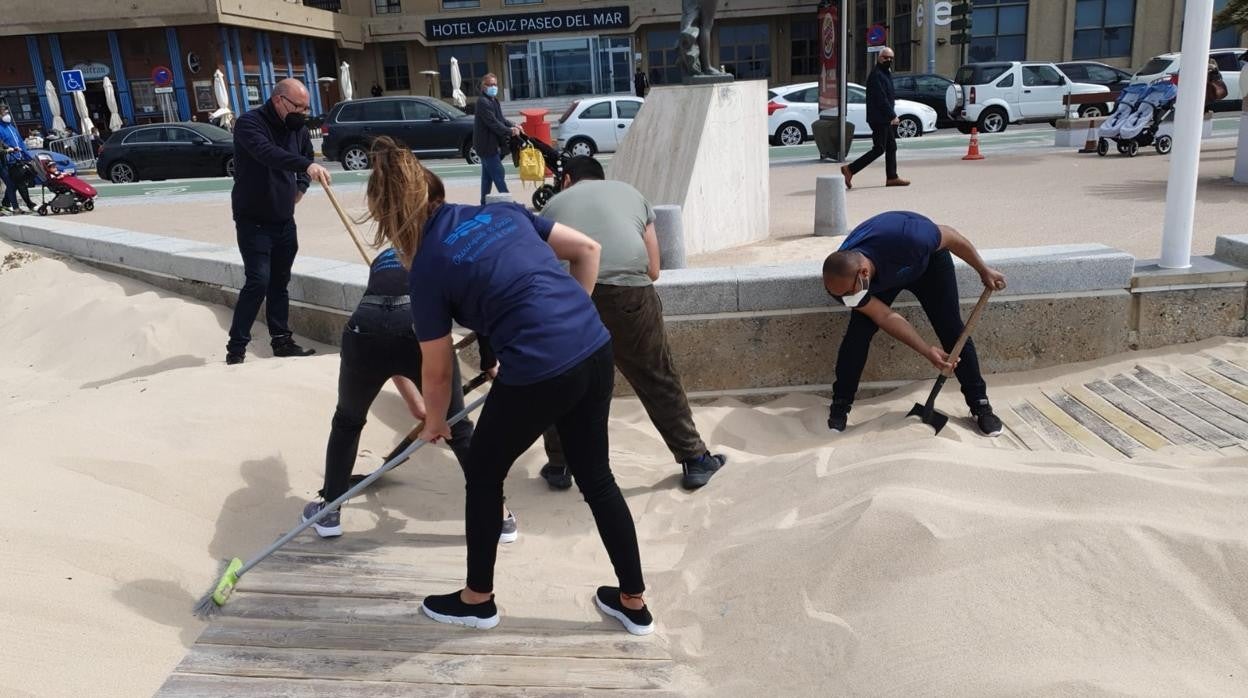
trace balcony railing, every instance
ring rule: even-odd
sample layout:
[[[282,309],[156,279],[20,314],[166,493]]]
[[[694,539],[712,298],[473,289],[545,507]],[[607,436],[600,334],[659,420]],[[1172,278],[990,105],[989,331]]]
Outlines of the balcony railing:
[[[303,0],[303,4],[306,6],[333,12],[340,12],[342,3],[341,0]]]

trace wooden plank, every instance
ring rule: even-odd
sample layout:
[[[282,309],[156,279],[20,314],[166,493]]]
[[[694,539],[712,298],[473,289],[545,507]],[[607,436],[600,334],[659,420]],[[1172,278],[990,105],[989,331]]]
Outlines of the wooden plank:
[[[1002,419],[1003,424],[1015,435],[1019,438],[1025,448],[1034,451],[1052,451],[1053,449],[1030,425],[1024,422],[1012,409],[1008,408],[1001,411],[998,416]]]
[[[409,577],[385,577],[362,575],[354,577],[278,572],[258,566],[239,581],[238,589],[253,593],[324,596],[328,597],[349,596],[365,598],[413,599],[417,601],[430,594],[445,593],[447,589],[462,586],[462,578],[424,579]]]
[[[1236,439],[1155,393],[1125,374],[1112,376],[1110,383],[1129,396],[1142,403],[1151,410],[1163,416],[1216,447],[1220,448],[1237,445]]]
[[[1012,408],[1027,424],[1035,429],[1054,449],[1063,452],[1090,455],[1078,442],[1052,422],[1029,402],[1015,404]]]
[[[1154,373],[1138,366],[1135,372],[1136,378],[1151,390],[1237,439],[1230,445],[1236,445],[1248,439],[1248,424],[1238,420]]]
[[[453,552],[432,554],[414,553],[409,558],[413,561],[408,564],[383,561],[374,556],[329,555],[302,553],[281,550],[255,567],[257,571],[263,569],[291,573],[347,577],[351,578],[360,576],[387,577],[430,578],[426,571],[435,570],[440,574],[434,576],[441,577],[445,572],[454,571],[459,577],[465,564],[465,549],[461,547]]]
[[[451,535],[425,534],[399,535],[387,540],[372,538],[367,533],[355,534],[348,532],[339,538],[323,539],[310,532],[304,534],[291,541],[282,549],[288,552],[327,555],[346,555],[358,557],[373,555],[385,555],[401,549],[458,549],[462,551],[465,545],[465,537],[461,534]]]
[[[178,668],[179,673],[213,674],[260,677],[327,679],[354,681],[386,681],[433,684],[556,687],[600,689],[661,689],[670,685],[673,663],[657,661],[558,657],[429,654],[411,654],[383,651],[331,650],[241,647],[218,645],[194,645]]]
[[[1184,373],[1177,373],[1167,377],[1168,380],[1179,388],[1192,394],[1233,417],[1248,426],[1248,406],[1218,390]]]
[[[460,628],[428,622],[419,624],[397,623],[287,622],[230,618],[221,618],[204,630],[197,642],[203,644],[288,648],[373,650],[416,653],[465,654],[488,653],[494,655],[632,659],[670,661],[671,657],[660,638],[631,636],[617,628],[573,631],[556,628],[537,628],[517,626],[505,622],[487,633],[467,632]]]
[[[1112,424],[1066,393],[1057,391],[1042,391],[1052,402],[1079,424],[1123,455],[1133,457],[1144,450],[1142,444],[1119,430]]]
[[[1186,372],[1193,377],[1218,390],[1223,392],[1248,406],[1248,389],[1216,373],[1206,369],[1191,369]]]
[[[1165,438],[1142,424],[1134,418],[1112,405],[1083,386],[1076,385],[1065,387],[1065,392],[1101,417],[1151,450],[1158,450],[1170,444]]]
[[[1161,415],[1104,380],[1097,380],[1085,385],[1090,391],[1118,409],[1129,415],[1173,444],[1181,446],[1191,446],[1204,450],[1212,450],[1213,447],[1193,433]]]
[[[1214,358],[1210,364],[1210,368],[1216,372],[1241,385],[1248,387],[1248,371],[1237,364],[1225,360]]]
[[[1076,441],[1094,456],[1112,459],[1118,459],[1122,455],[1092,432],[1082,426],[1069,415],[1052,402],[1046,399],[1033,399],[1028,402],[1060,429]]]
[[[174,673],[157,694],[157,698],[219,698],[225,696],[243,698],[437,698],[488,698],[518,696],[529,698],[578,698],[588,693],[584,688],[466,686],[454,686],[443,684],[351,681],[266,678]],[[608,694],[613,698],[677,698],[682,693],[662,690],[613,690]]]

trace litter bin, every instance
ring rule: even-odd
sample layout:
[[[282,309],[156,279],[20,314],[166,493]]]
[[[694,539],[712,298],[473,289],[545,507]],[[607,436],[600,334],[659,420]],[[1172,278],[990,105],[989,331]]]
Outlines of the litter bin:
[[[520,113],[524,118],[524,130],[527,135],[533,138],[540,140],[548,145],[553,145],[550,125],[545,119],[549,110],[542,108],[522,109]]]
[[[843,160],[848,151],[848,147],[842,148],[840,142],[840,136],[837,126],[837,119],[821,119],[814,122],[812,126],[813,135],[821,159]],[[853,122],[847,122],[845,126],[847,143],[852,143],[855,131]]]

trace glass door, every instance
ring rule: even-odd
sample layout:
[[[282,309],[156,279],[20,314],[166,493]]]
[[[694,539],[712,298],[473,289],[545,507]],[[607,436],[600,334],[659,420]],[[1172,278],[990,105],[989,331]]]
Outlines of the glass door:
[[[632,92],[633,66],[633,53],[631,37],[603,37],[599,40],[598,65],[598,93],[607,94]]]
[[[508,83],[511,93],[511,99],[531,99],[537,96],[537,86],[534,77],[533,63],[531,59],[530,42],[507,44],[508,66]]]
[[[541,40],[539,48],[542,89],[542,97],[568,96],[590,94],[594,93],[594,81],[593,56],[588,38]]]

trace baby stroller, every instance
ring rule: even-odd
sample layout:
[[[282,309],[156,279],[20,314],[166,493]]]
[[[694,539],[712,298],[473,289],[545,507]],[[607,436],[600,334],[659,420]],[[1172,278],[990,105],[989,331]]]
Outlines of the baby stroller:
[[[520,165],[520,151],[523,147],[532,146],[540,152],[547,168],[553,174],[553,184],[543,182],[536,190],[532,197],[532,203],[535,210],[540,211],[558,193],[562,190],[565,163],[571,156],[567,153],[557,149],[537,139],[523,134],[518,138],[512,141],[512,151],[513,163],[518,169]]]
[[[41,154],[27,162],[36,179],[40,184],[42,191],[42,203],[37,210],[38,215],[45,216],[50,212],[56,214],[67,212],[76,214],[83,210],[90,211],[94,209],[94,199],[98,194],[96,189],[78,177],[60,172],[51,157],[45,154]],[[48,191],[52,193],[51,201],[47,196]]]
[[[1148,85],[1136,104],[1120,120],[1118,111],[1102,125],[1101,136],[1098,141],[1097,154],[1103,156],[1108,154],[1109,140],[1115,141],[1119,153],[1133,157],[1137,155],[1140,147],[1153,145],[1158,153],[1164,155],[1170,153],[1173,143],[1171,122],[1177,97],[1177,87],[1167,79]],[[1133,85],[1124,90],[1124,97],[1131,91],[1140,85]]]

